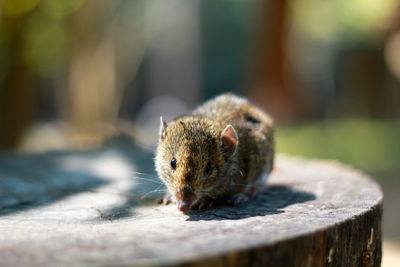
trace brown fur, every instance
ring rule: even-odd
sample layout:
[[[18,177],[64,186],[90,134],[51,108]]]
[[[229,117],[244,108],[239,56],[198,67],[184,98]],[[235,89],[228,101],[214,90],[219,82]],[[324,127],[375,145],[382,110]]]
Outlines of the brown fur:
[[[236,196],[256,192],[262,173],[269,174],[273,166],[274,154],[273,123],[271,118],[259,109],[251,105],[244,99],[231,94],[224,94],[211,100],[194,110],[192,114],[178,118],[168,123],[161,124],[161,134],[155,160],[156,168],[160,178],[165,182],[171,194],[178,202],[184,200],[188,203],[189,209],[199,208],[210,205],[214,202],[223,202],[228,201],[236,203],[248,200]],[[224,146],[221,135],[228,125],[232,125],[236,131],[238,139],[238,145],[231,151]],[[212,170],[210,174],[205,174],[206,163],[210,163]],[[174,157],[176,161],[176,169],[171,168],[171,161]],[[231,144],[230,137],[226,141]]]

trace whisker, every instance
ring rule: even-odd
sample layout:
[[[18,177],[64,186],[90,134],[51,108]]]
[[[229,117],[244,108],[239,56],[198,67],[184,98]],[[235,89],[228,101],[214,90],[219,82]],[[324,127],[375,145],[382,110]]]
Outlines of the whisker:
[[[154,179],[142,177],[133,177],[133,179],[147,181],[160,184],[163,184],[163,182],[158,179]]]
[[[163,184],[153,183],[146,182],[142,182],[138,181],[140,182],[136,182],[132,185],[137,186],[145,186],[150,187],[159,186],[159,187],[163,186]]]
[[[150,175],[148,176],[153,175],[155,174],[147,173],[132,171],[130,171],[130,173],[135,174],[146,175]]]
[[[160,185],[159,187],[146,193],[145,195],[141,196],[141,199],[143,199],[148,195],[152,193],[161,192],[165,192],[168,190],[164,189],[160,189]]]

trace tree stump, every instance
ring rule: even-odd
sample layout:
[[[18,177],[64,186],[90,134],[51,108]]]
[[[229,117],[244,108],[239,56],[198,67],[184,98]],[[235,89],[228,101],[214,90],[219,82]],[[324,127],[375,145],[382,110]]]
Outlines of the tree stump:
[[[0,155],[0,266],[84,265],[132,265],[161,266],[165,265],[232,266],[379,266],[381,259],[381,235],[382,193],[378,185],[360,172],[335,162],[278,156],[275,168],[267,183],[267,187],[256,199],[235,207],[220,206],[204,211],[185,214],[178,211],[175,205],[156,205],[154,199],[163,194],[164,188],[154,172],[152,154],[133,145],[117,142],[96,150],[83,152],[56,152],[29,155],[7,154]]]

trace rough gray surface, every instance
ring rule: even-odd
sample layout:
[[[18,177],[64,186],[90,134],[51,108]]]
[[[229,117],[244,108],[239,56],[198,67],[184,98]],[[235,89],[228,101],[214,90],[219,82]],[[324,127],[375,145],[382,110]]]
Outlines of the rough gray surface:
[[[359,172],[333,162],[304,160],[279,156],[266,190],[256,200],[234,207],[221,206],[202,212],[186,214],[179,213],[174,205],[163,206],[154,204],[154,199],[162,194],[163,188],[153,171],[152,155],[132,145],[124,144],[114,144],[99,150],[88,152],[62,152],[34,155],[16,155],[4,154],[0,156],[0,266],[83,265],[119,265],[124,264],[145,265],[187,264],[196,263],[200,265],[271,265],[288,264],[294,266],[348,266],[353,265],[378,266],[381,258],[381,213],[382,193],[376,184]]]

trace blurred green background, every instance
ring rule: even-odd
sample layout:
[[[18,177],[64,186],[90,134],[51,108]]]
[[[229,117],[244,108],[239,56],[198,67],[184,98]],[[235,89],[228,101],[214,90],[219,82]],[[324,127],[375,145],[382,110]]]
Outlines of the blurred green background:
[[[277,151],[282,153],[338,160],[367,172],[380,182],[385,193],[385,209],[384,232],[386,238],[400,242],[398,210],[400,185],[400,4],[395,0],[338,0],[334,1],[306,0],[281,1],[241,0],[163,0],[2,0],[0,12],[0,149],[32,152],[53,149],[81,149],[101,145],[103,141],[121,132],[133,136],[138,143],[153,149],[157,138],[158,119],[161,114],[168,119],[191,109],[206,99],[223,92],[233,92],[247,97],[274,117],[277,125]]]

